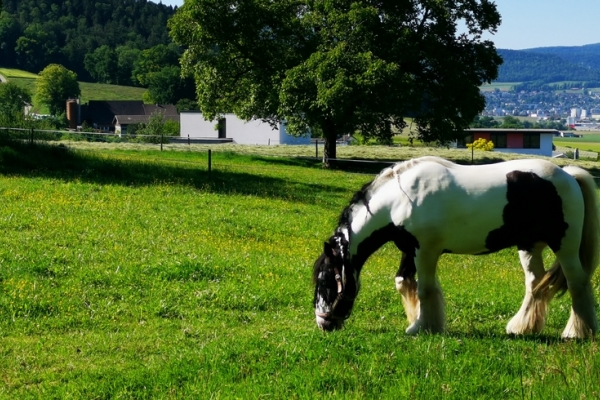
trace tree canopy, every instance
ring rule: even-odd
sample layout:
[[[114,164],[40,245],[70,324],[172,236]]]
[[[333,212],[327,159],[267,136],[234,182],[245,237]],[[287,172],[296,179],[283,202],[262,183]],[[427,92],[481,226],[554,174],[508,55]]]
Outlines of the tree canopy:
[[[49,110],[52,115],[58,115],[65,110],[66,99],[80,96],[80,90],[76,74],[61,65],[55,64],[51,64],[45,68],[39,75],[39,77],[36,81],[36,95],[37,101],[48,106]]]
[[[31,103],[31,95],[27,90],[11,82],[9,82],[0,84],[0,113],[11,114],[19,113],[23,114],[26,103]]]
[[[501,20],[495,5],[490,0],[420,1],[284,0],[275,2],[262,0],[242,0],[231,2],[216,0],[187,0],[169,22],[170,33],[174,40],[186,49],[181,62],[183,72],[195,78],[199,105],[206,118],[213,119],[226,112],[233,112],[243,119],[257,118],[274,123],[285,121],[290,132],[300,134],[309,129],[323,135],[326,141],[325,158],[336,158],[335,141],[338,136],[360,130],[365,137],[375,137],[385,141],[391,139],[393,128],[403,129],[405,117],[412,117],[421,141],[444,143],[458,137],[486,104],[478,86],[496,78],[501,61],[492,42],[481,39],[484,31],[495,32]]]
[[[131,49],[143,50],[161,44],[168,45],[171,41],[167,33],[166,23],[176,10],[172,7],[144,0],[4,0],[0,10],[0,62],[2,66],[20,68],[37,74],[46,66],[52,63],[59,63],[78,74],[81,79],[88,80],[94,73],[93,69],[89,73],[84,64],[85,56],[105,45],[114,50],[121,46]]]

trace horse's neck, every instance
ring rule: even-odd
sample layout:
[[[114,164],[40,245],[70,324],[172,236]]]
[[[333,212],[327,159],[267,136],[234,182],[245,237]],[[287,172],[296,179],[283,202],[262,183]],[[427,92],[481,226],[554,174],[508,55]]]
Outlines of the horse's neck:
[[[360,268],[372,254],[389,241],[395,240],[398,229],[391,220],[389,209],[379,203],[379,207],[375,209],[368,208],[362,204],[360,209],[355,210],[352,221],[349,225],[348,231],[350,236],[349,241],[349,253],[352,263],[356,268]]]

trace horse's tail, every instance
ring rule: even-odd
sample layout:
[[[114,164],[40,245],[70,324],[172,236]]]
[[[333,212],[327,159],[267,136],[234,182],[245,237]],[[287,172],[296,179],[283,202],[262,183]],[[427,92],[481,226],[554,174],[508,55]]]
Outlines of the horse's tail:
[[[592,176],[586,171],[581,168],[573,166],[567,166],[562,169],[575,178],[580,187],[583,196],[584,204],[584,217],[581,241],[579,251],[579,255],[582,266],[590,279],[600,261],[600,223],[599,202],[597,192],[597,186]],[[544,293],[549,300],[558,293],[561,295],[565,293],[568,288],[566,279],[560,264],[557,259],[552,266],[546,273],[544,277],[534,290],[534,295]]]

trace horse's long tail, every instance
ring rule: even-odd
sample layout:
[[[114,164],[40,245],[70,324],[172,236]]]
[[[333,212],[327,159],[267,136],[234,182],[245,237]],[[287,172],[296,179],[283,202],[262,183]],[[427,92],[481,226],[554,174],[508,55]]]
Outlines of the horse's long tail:
[[[579,252],[580,259],[583,268],[590,278],[594,272],[600,260],[600,223],[599,202],[597,192],[597,186],[592,176],[586,171],[581,168],[573,166],[567,166],[562,168],[568,173],[575,178],[579,185],[584,199],[584,218],[581,242]],[[534,295],[545,294],[548,300],[555,296],[558,292],[561,296],[568,289],[566,280],[560,264],[557,259],[552,266],[546,273],[544,277],[534,290]]]

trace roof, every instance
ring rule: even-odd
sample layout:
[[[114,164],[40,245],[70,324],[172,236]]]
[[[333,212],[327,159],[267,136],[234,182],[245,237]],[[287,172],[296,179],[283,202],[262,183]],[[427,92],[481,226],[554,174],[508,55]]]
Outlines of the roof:
[[[117,125],[126,125],[142,123],[148,123],[151,115],[115,115],[113,121],[112,119],[112,124]],[[173,120],[179,123],[179,115],[164,115],[164,120]]]
[[[87,120],[93,123],[106,126],[112,124],[116,115],[127,116],[149,116],[157,111],[161,112],[166,116],[178,116],[175,105],[165,105],[145,104],[139,100],[122,100],[108,101],[90,100],[87,105],[82,106],[82,120]]]
[[[465,132],[478,132],[501,133],[547,133],[554,134],[559,131],[555,129],[526,129],[504,128],[470,128],[465,130]]]

